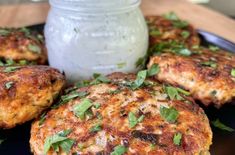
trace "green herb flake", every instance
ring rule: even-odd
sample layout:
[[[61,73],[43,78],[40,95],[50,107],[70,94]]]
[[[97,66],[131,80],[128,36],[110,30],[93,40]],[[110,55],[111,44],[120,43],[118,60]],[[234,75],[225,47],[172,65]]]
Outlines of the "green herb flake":
[[[8,73],[16,71],[16,70],[22,68],[18,66],[9,66],[11,67],[6,67],[3,72]]]
[[[147,74],[149,76],[153,76],[159,73],[160,72],[160,68],[158,64],[154,64],[148,69]]]
[[[234,77],[235,77],[235,69],[234,67],[231,71],[231,76]]]
[[[152,36],[160,36],[161,34],[161,32],[159,31],[160,30],[155,27],[150,27],[149,31],[149,35]]]
[[[184,56],[188,56],[192,55],[192,52],[188,49],[184,48],[184,49],[179,50],[177,53]]]
[[[231,132],[235,131],[233,128],[227,126],[221,122],[220,121],[219,119],[214,120],[216,121],[212,121],[212,125],[215,127],[219,128],[219,129]]]
[[[181,100],[184,99],[180,96],[179,91],[177,88],[171,86],[167,86],[166,85],[165,90],[171,100],[176,100],[174,99],[179,100]]]
[[[20,60],[19,63],[21,65],[27,65],[28,63],[28,61],[26,60]]]
[[[47,112],[43,112],[45,113],[41,114],[39,121],[39,126],[41,126],[44,122],[46,120],[46,116]]]
[[[91,101],[92,100],[87,99],[83,99],[80,104],[78,104],[73,107],[73,111],[76,116],[83,120],[85,117],[86,110],[87,111],[89,111],[87,110],[93,106],[93,105]]]
[[[7,82],[5,85],[5,87],[7,90],[11,88],[14,83],[15,82],[9,81],[11,82]]]
[[[216,68],[217,67],[217,63],[213,61],[208,61],[204,62],[201,62],[201,65],[204,66],[211,67],[212,68]]]
[[[64,151],[67,153],[69,152],[75,141],[71,139],[66,137],[67,135],[71,133],[71,130],[63,130],[63,131],[56,133],[56,134],[46,138],[44,145],[44,154],[48,154],[47,153],[50,149],[52,147],[54,151],[58,152],[59,151],[59,147]]]
[[[7,59],[6,62],[6,66],[11,66],[15,64],[15,63],[16,62],[11,59]]]
[[[174,21],[179,20],[178,16],[173,12],[170,12],[166,14],[165,13],[164,18],[165,18],[169,20],[173,20]]]
[[[84,145],[80,143],[79,142],[78,147],[81,151],[82,150],[84,149]]]
[[[185,30],[181,32],[181,36],[185,39],[186,39],[190,36],[190,32]]]
[[[191,95],[190,94],[190,92],[180,88],[177,88],[177,91],[187,96]]]
[[[117,66],[118,69],[121,69],[126,66],[126,62],[122,62],[124,63],[118,63]]]
[[[117,90],[111,90],[107,92],[111,95],[114,95],[120,93],[122,91],[119,89],[115,89]]]
[[[101,106],[101,104],[99,103],[94,103],[94,107],[97,109],[99,109]]]
[[[69,94],[61,96],[61,101],[64,103],[69,102],[69,101],[78,97],[82,98],[83,97],[87,96],[88,94],[89,93],[84,91],[82,92],[73,92]]]
[[[156,145],[151,143],[150,146],[151,150],[155,149],[156,147]]]
[[[0,36],[6,36],[10,34],[11,33],[10,30],[2,28],[0,28]]]
[[[91,81],[89,85],[96,85],[102,83],[109,83],[112,81],[103,75],[96,73],[93,74],[94,79],[95,80]]]
[[[99,124],[96,125],[91,127],[89,131],[92,133],[95,133],[102,130],[102,126]]]
[[[174,27],[179,28],[185,28],[190,24],[186,21],[178,20],[179,21],[174,21],[173,23]]]
[[[38,53],[40,54],[41,52],[41,48],[37,45],[29,44],[28,47],[29,50],[33,52]]]
[[[112,151],[111,155],[123,155],[126,151],[127,153],[127,148],[126,147],[122,145],[119,145],[115,147],[113,153]]]
[[[134,80],[134,84],[133,82],[131,87],[133,88],[131,89],[136,89],[140,87],[144,82],[147,76],[147,70],[141,70],[143,71],[139,71],[137,74],[137,77],[135,81]]]
[[[144,115],[141,115],[137,120],[137,118],[133,112],[129,112],[128,116],[129,126],[131,128],[135,127],[138,123],[142,122],[144,118]]]
[[[31,32],[29,31],[31,30],[25,27],[23,27],[19,29],[19,31],[24,33],[26,37],[27,35],[27,37],[30,36]]]
[[[173,138],[173,140],[174,144],[179,146],[181,144],[182,134],[180,133],[176,133]]]
[[[214,52],[219,50],[220,48],[216,46],[211,45],[210,44],[209,49]]]
[[[170,123],[175,123],[179,115],[179,113],[175,108],[171,107],[172,108],[167,108],[163,106],[161,106],[160,109],[160,113],[161,117]]]

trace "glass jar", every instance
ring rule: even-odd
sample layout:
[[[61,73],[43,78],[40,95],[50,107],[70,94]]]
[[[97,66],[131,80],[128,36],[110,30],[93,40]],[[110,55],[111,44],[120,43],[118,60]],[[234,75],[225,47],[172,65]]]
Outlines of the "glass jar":
[[[46,44],[48,51],[49,62],[51,66],[65,72],[67,79],[71,82],[78,80],[90,78],[94,73],[108,74],[114,72],[136,72],[137,70],[135,63],[141,57],[145,55],[148,45],[148,30],[143,16],[139,8],[140,0],[58,0],[50,0],[51,7],[46,24],[45,29]]]

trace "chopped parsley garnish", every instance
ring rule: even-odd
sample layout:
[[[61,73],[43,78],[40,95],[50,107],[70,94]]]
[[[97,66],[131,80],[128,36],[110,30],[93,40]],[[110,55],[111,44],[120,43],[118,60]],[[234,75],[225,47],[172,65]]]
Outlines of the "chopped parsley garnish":
[[[84,149],[84,145],[80,143],[79,142],[78,147],[81,151],[82,150]]]
[[[151,143],[150,146],[151,150],[155,149],[156,145],[156,144]]]
[[[9,66],[11,67],[6,67],[3,72],[8,73],[13,72],[22,67],[16,66]]]
[[[69,94],[61,96],[61,101],[64,103],[68,102],[73,99],[79,97],[81,98],[87,96],[88,94],[88,92],[84,92],[86,91],[82,92],[73,92]]]
[[[164,19],[165,18],[172,21],[173,26],[179,28],[184,28],[188,26],[189,25],[187,21],[181,20],[179,19],[177,15],[173,12],[171,12],[169,13],[164,15]]]
[[[169,20],[174,20],[172,21],[176,20],[179,20],[178,16],[173,12],[170,12],[166,14],[165,13],[164,18],[165,18]]]
[[[211,67],[212,68],[216,68],[217,67],[217,63],[213,61],[208,61],[204,62],[201,62],[201,65],[204,66]]]
[[[183,56],[188,56],[192,55],[192,53],[189,49],[185,48],[180,50],[179,49],[178,54],[179,54]]]
[[[181,144],[182,134],[180,133],[176,133],[173,138],[173,140],[174,144],[179,146]]]
[[[36,53],[41,53],[41,48],[37,45],[29,44],[28,47],[29,50]]]
[[[214,120],[216,121],[212,121],[213,126],[219,128],[219,129],[231,132],[235,131],[233,128],[227,126],[221,122],[220,121],[219,119]]]
[[[171,100],[176,100],[174,99],[178,100],[182,100],[182,97],[181,97],[177,88],[171,86],[167,86],[166,85],[165,90],[167,94]]]
[[[214,52],[219,50],[220,48],[216,46],[211,45],[210,44],[209,49]]]
[[[7,82],[5,85],[5,87],[7,90],[11,88],[14,83],[15,82],[9,81],[11,82]]]
[[[41,126],[44,122],[46,120],[46,116],[47,112],[44,112],[40,117],[39,122],[39,126]]]
[[[143,71],[139,71],[137,74],[137,77],[135,81],[131,84],[132,89],[136,89],[140,87],[144,82],[147,76],[147,70],[141,70]]]
[[[126,151],[127,153],[127,148],[126,147],[122,145],[119,145],[115,147],[113,152],[111,152],[111,155],[123,155]]]
[[[120,93],[122,91],[119,89],[115,89],[117,90],[111,90],[108,92],[110,95],[114,95]]]
[[[231,76],[235,77],[235,69],[234,67],[231,71]]]
[[[126,62],[122,62],[124,63],[118,63],[117,66],[118,69],[121,69],[126,66]]]
[[[161,35],[161,32],[154,26],[153,28],[153,26],[149,28],[149,35],[152,36],[157,36]]]
[[[26,35],[24,36],[28,36],[26,37],[30,36],[31,32],[29,31],[31,30],[25,27],[23,27],[18,30],[22,32]]]
[[[79,88],[85,87],[90,85],[90,81],[86,80],[82,80],[84,81],[80,81],[75,84],[76,88],[74,89]]]
[[[175,123],[179,115],[179,113],[175,108],[171,107],[172,108],[167,108],[163,106],[161,106],[160,109],[160,114],[162,118],[171,123]]]
[[[0,28],[0,36],[6,36],[10,34],[11,33],[10,30],[2,28]]]
[[[111,80],[104,76],[100,74],[96,73],[94,75],[93,73],[94,80],[90,82],[90,85],[94,85],[102,83],[109,83]]]
[[[129,124],[130,128],[131,128],[135,127],[138,123],[142,122],[144,118],[144,115],[141,115],[138,119],[133,112],[129,112],[128,117]]]
[[[97,109],[101,107],[102,106],[98,103],[94,103],[94,107]]]
[[[216,96],[217,92],[218,91],[214,90],[210,92],[211,97],[212,96]]]
[[[102,126],[99,124],[96,125],[90,128],[90,130],[89,130],[91,133],[95,133],[102,130]]]
[[[180,88],[176,88],[178,92],[179,92],[187,96],[191,95],[189,94],[191,93],[185,90]]]
[[[56,152],[59,152],[59,148],[60,148],[67,153],[69,152],[75,141],[72,139],[65,137],[72,132],[70,131],[72,130],[64,130],[60,132],[59,132],[56,134],[46,138],[44,145],[44,154],[48,154],[46,153],[51,149],[49,148],[54,148],[52,149]]]
[[[190,32],[185,30],[181,32],[181,36],[185,39],[186,39],[190,36]]]
[[[80,103],[81,104],[77,104],[73,107],[73,111],[76,116],[83,120],[85,117],[86,112],[90,109],[88,108],[91,108],[93,105],[91,101],[92,100],[87,99],[83,99]]]
[[[153,76],[159,73],[160,71],[159,65],[157,64],[153,64],[148,70],[147,72],[148,76]]]

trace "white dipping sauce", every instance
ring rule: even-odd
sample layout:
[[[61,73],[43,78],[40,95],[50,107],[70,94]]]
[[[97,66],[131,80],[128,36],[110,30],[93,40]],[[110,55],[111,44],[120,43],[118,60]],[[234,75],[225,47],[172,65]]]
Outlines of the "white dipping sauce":
[[[45,29],[46,44],[48,51],[49,62],[51,66],[65,72],[67,79],[72,82],[83,79],[88,79],[92,77],[93,73],[97,73],[108,74],[114,72],[133,72],[137,71],[136,62],[139,58],[145,55],[148,45],[148,30],[143,16],[139,8],[139,0],[124,0],[112,0],[112,2],[105,0],[99,0],[100,3],[92,8],[92,4],[85,5],[93,0],[82,1],[84,0],[50,0],[52,7],[49,13]],[[76,3],[80,2],[79,8]],[[116,8],[111,9],[115,4]]]

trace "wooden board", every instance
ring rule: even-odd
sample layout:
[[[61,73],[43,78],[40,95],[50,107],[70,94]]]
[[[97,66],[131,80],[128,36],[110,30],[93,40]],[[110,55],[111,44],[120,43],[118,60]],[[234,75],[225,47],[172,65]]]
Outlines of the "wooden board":
[[[162,14],[167,12],[172,11],[176,12],[180,17],[189,21],[197,27],[219,35],[235,43],[235,21],[221,14],[206,8],[202,6],[196,5],[186,1],[187,0],[142,0],[141,8],[145,15],[151,15]],[[13,27],[26,26],[45,22],[47,14],[50,6],[46,3],[30,3],[32,4],[27,4],[4,6],[0,6],[0,18],[1,16],[0,26],[9,27]]]

